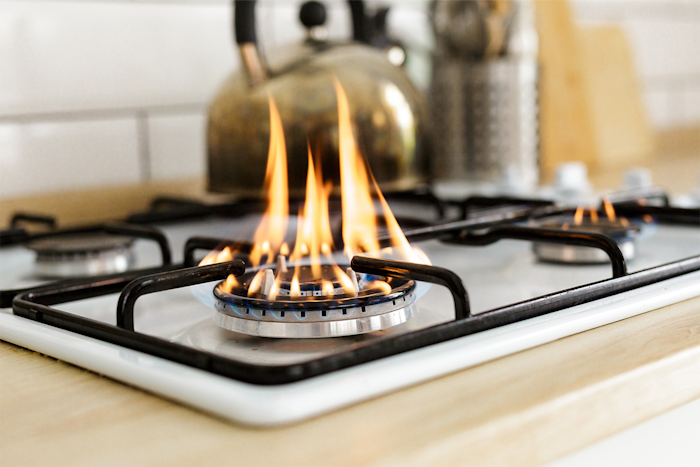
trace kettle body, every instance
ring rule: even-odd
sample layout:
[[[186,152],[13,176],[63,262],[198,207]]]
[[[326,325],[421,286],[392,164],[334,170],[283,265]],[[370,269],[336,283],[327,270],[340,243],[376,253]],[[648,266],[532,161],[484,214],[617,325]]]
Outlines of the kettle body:
[[[270,134],[268,95],[273,98],[279,111],[284,130],[290,195],[302,196],[304,191],[309,147],[321,165],[325,179],[339,186],[338,135],[338,118],[337,101],[333,82],[334,76],[339,80],[348,97],[355,139],[382,191],[401,191],[414,188],[425,182],[427,127],[425,104],[421,95],[400,67],[392,64],[383,51],[358,42],[335,44],[309,40],[296,56],[284,55],[283,64],[271,69],[261,60],[250,34],[246,35],[246,25],[250,26],[252,2],[236,2],[236,33],[244,66],[226,80],[210,106],[207,134],[210,191],[247,196],[259,196],[264,183]]]

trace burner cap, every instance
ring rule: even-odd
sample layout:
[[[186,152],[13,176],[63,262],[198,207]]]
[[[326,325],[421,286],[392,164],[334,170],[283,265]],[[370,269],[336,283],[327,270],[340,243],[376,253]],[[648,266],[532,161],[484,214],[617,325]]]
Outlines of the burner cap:
[[[37,253],[36,262],[36,273],[45,277],[64,278],[123,272],[127,270],[134,261],[133,243],[135,239],[131,237],[117,236],[99,232],[95,233],[69,234],[46,237],[28,242],[26,247]]]
[[[579,232],[603,234],[615,240],[626,261],[632,260],[636,255],[636,245],[635,240],[641,229],[639,225],[630,221],[610,220],[603,217],[596,222],[586,219],[580,225],[575,225],[570,218],[563,217],[536,224],[540,227],[549,229],[568,230]],[[598,248],[537,242],[533,244],[533,252],[541,261],[550,262],[576,264],[602,264],[610,261],[608,255]]]
[[[596,222],[593,222],[588,219],[577,225],[570,219],[560,218],[536,224],[538,227],[562,230],[570,230],[580,232],[604,234],[618,241],[636,237],[642,228],[636,223],[628,221],[624,224],[618,220],[611,221],[605,218],[600,219]]]
[[[246,288],[257,272],[251,271],[236,279],[244,285],[235,289],[230,293],[223,291],[219,285],[214,289],[216,314],[214,320],[220,326],[226,329],[255,336],[285,338],[319,338],[354,335],[386,329],[404,323],[416,314],[415,282],[411,280],[363,275],[359,282],[361,292],[355,296],[346,295],[340,285],[335,283],[333,294],[323,294],[320,281],[300,282],[300,296],[292,297],[285,291],[286,275],[280,282],[280,294],[272,300],[262,294],[246,295]],[[392,287],[389,293],[367,288],[367,283],[378,279],[386,282]],[[305,275],[303,267],[299,278],[304,279]]]

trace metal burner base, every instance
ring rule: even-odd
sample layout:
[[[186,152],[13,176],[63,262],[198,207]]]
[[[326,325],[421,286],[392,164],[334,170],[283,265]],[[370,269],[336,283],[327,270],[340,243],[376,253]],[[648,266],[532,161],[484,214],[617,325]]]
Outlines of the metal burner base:
[[[404,323],[416,314],[415,301],[417,300],[414,281],[391,278],[391,282],[394,287],[389,294],[371,290],[361,292],[359,296],[307,296],[310,298],[284,296],[275,300],[267,300],[264,296],[248,297],[225,292],[218,287],[214,289],[216,313],[213,320],[221,327],[233,331],[255,336],[281,338],[322,338],[355,335],[382,330]]]
[[[125,272],[132,266],[135,260],[135,254],[133,248],[135,238],[96,233],[94,234],[77,234],[41,239],[30,242],[26,246],[37,253],[35,268],[36,275],[49,278],[68,278]]]
[[[223,312],[217,304],[218,313],[214,315],[214,320],[217,325],[228,330],[254,336],[276,338],[319,338],[349,336],[383,330],[404,323],[417,314],[417,306],[413,304],[382,314],[370,316],[360,316],[361,311],[353,312],[352,316],[358,316],[349,319],[305,322],[299,317],[297,322],[285,321],[263,321],[251,319],[247,319]],[[295,311],[294,315],[298,316],[301,314]]]
[[[540,243],[535,243],[533,246],[533,251],[540,261],[575,264],[600,264],[607,263],[611,260],[604,251],[594,248],[576,246]],[[635,242],[630,240],[625,242],[619,242],[618,245],[626,261],[634,259],[636,252],[636,247]]]

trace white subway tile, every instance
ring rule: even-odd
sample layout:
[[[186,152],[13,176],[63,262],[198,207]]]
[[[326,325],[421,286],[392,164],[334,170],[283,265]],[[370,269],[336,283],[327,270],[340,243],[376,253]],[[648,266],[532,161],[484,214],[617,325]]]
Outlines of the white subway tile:
[[[684,123],[688,125],[696,125],[700,124],[700,83],[697,83],[697,86],[688,87],[685,91],[683,98],[684,98],[685,115],[684,116]]]
[[[637,71],[646,90],[645,97],[653,124],[658,127],[674,127],[691,124],[697,120],[696,99],[691,89],[700,88],[700,3],[696,0],[648,0],[642,1],[620,0],[575,0],[573,3],[577,19],[584,23],[612,23],[621,25],[627,33],[634,55]]]
[[[649,117],[653,126],[660,129],[679,127],[685,125],[688,117],[687,109],[685,88],[681,86],[665,86],[657,84],[652,87],[647,86],[647,90],[644,94],[644,99]]]
[[[278,43],[275,25],[275,11],[277,7],[277,3],[270,0],[259,0],[256,4],[256,29],[259,46],[265,51],[269,50],[277,46]]]
[[[625,20],[623,24],[633,49],[639,73],[643,76],[664,76],[686,74],[700,74],[700,21],[682,21],[646,20]]]
[[[206,114],[202,112],[197,114],[183,115],[153,116],[148,119],[150,167],[151,178],[157,180],[165,180],[200,176],[204,175],[206,168],[205,145]]]
[[[391,6],[388,16],[387,23],[388,34],[390,38],[399,40],[409,49],[413,47],[425,50],[433,47],[433,34],[431,25],[428,16],[428,7],[421,3],[411,2],[406,5],[398,4]]]
[[[0,197],[9,197],[76,188],[91,187],[136,182],[140,180],[136,121],[128,118],[97,121],[62,121],[30,123],[0,123],[0,171],[2,178],[0,185]]]
[[[682,86],[666,86],[666,87],[646,92],[644,96],[650,118],[653,126],[659,129],[677,128],[691,124],[693,117],[693,113],[691,108],[696,97]],[[695,111],[696,116],[699,111]]]
[[[647,91],[644,95],[644,101],[646,105],[647,114],[653,126],[657,128],[661,128],[668,127],[670,123],[669,108],[669,95],[663,90],[659,90],[655,91]]]
[[[196,103],[209,101],[225,76],[237,65],[237,55],[233,46],[230,3],[162,3],[56,1],[3,1],[0,7],[0,116],[99,108],[156,106],[177,103]]]
[[[265,25],[262,34],[271,39],[264,45],[273,53],[273,49],[300,42],[304,40],[306,34],[305,30],[298,17],[301,2],[296,1],[276,2],[268,3],[269,7],[268,21]]]
[[[681,127],[686,125],[686,112],[685,89],[682,87],[671,87],[668,91],[669,112],[667,122],[667,127]]]
[[[613,21],[623,19],[680,20],[686,21],[700,18],[700,3],[696,0],[573,0],[573,5],[576,18],[580,20],[602,20]]]
[[[340,41],[352,41],[353,30],[352,19],[349,7],[345,1],[328,2],[328,16],[326,24],[327,24],[329,40]]]
[[[434,46],[434,38],[428,14],[428,6],[423,2],[408,2],[404,4],[396,3],[392,5],[388,17],[388,34],[391,39],[399,41],[407,51],[407,61],[404,68],[406,72],[416,86],[420,89],[428,89],[431,77],[432,67],[431,51]]]

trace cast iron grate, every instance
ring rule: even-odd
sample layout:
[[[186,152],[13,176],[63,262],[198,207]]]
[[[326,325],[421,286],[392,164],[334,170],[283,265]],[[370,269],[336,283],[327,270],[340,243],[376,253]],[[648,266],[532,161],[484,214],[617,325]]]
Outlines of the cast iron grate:
[[[515,209],[511,212],[479,217],[416,229],[405,233],[410,240],[432,239],[469,244],[486,244],[501,238],[513,238],[530,241],[555,242],[601,248],[608,253],[613,265],[613,278],[557,292],[474,315],[470,314],[468,294],[459,277],[445,268],[365,257],[353,257],[352,268],[358,272],[404,278],[434,283],[448,288],[455,304],[455,319],[448,322],[408,333],[382,339],[358,348],[300,363],[271,366],[246,363],[141,333],[133,329],[133,305],[141,295],[212,281],[222,280],[230,274],[241,275],[246,269],[242,258],[231,262],[194,268],[196,251],[202,249],[210,251],[222,243],[222,239],[192,238],[185,247],[185,263],[82,280],[64,281],[21,293],[13,299],[13,311],[16,315],[248,383],[260,385],[280,385],[298,381],[505,325],[550,313],[638,288],[700,270],[700,255],[627,274],[624,258],[614,242],[597,235],[581,236],[580,232],[553,235],[551,231],[515,224],[520,221],[568,212],[548,204]],[[57,309],[54,305],[120,292],[116,326],[86,318]],[[664,222],[682,223],[687,218],[700,214],[699,210],[685,210],[682,215],[664,217]]]
[[[32,215],[18,214],[13,217],[12,230],[17,230],[16,234],[0,237],[0,246],[9,246],[20,245],[34,240],[50,238],[56,238],[77,234],[104,233],[108,235],[124,236],[153,241],[158,245],[160,252],[162,269],[170,267],[172,262],[169,243],[165,235],[159,230],[153,227],[123,223],[111,223],[86,226],[75,228],[58,229],[54,218],[42,218]],[[24,221],[49,225],[51,229],[47,232],[37,233],[31,233],[26,230],[17,227],[15,222],[18,218]],[[18,289],[0,290],[0,308],[7,308],[11,306],[13,297],[30,289],[30,288]],[[72,282],[76,280],[65,280],[61,281],[49,281],[44,285],[52,285],[59,286],[67,282]]]

